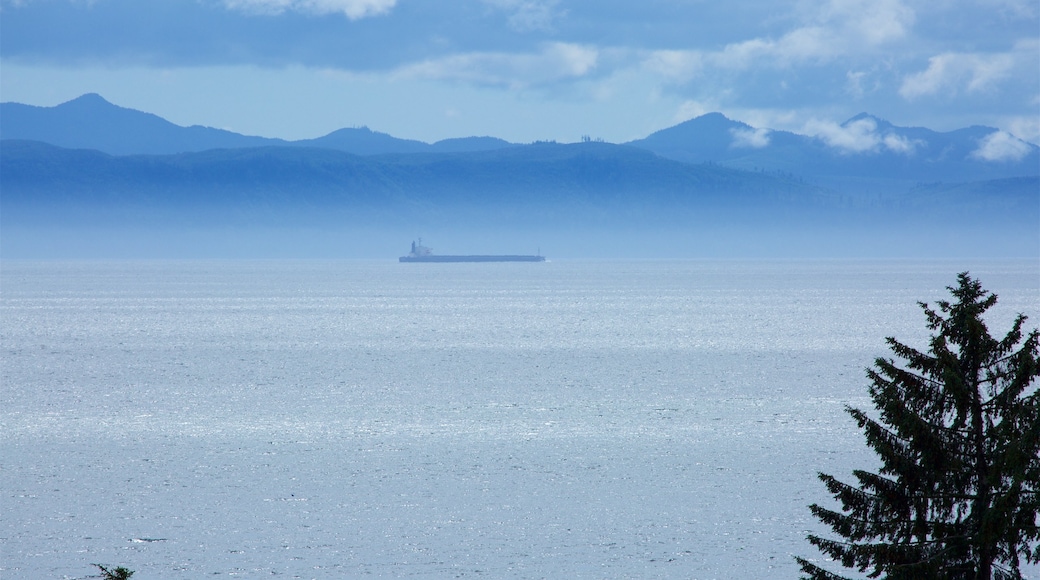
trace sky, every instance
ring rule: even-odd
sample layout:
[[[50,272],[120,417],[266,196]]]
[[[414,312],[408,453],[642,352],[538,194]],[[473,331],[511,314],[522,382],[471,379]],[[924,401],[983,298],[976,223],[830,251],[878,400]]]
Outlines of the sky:
[[[0,0],[0,100],[50,107],[85,93],[98,93],[115,104],[154,113],[180,125],[206,125],[251,135],[297,139],[318,137],[340,128],[364,126],[399,137],[432,142],[446,138],[489,135],[520,143],[544,140],[575,142],[586,136],[619,144],[715,111],[753,126],[823,136],[857,113],[866,112],[901,126],[919,126],[944,131],[975,125],[993,126],[1030,142],[1040,143],[1040,3],[1032,0],[323,0]]]

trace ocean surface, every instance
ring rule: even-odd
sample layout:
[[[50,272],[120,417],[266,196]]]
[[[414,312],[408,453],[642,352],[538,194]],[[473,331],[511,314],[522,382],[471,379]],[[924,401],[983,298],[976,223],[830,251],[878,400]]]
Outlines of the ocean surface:
[[[238,578],[612,578],[763,579],[798,577],[792,555],[820,556],[804,539],[809,531],[824,532],[806,506],[831,500],[815,474],[820,470],[851,482],[851,469],[875,469],[877,462],[843,407],[870,408],[864,368],[886,355],[886,335],[925,349],[928,333],[918,302],[945,299],[958,271],[969,270],[1001,298],[991,314],[990,332],[1003,334],[1019,311],[1040,325],[1040,264],[1036,261],[631,261],[563,261],[529,264],[399,264],[395,262],[6,262],[0,265],[0,469],[0,576],[6,580],[84,578],[97,572],[91,563],[129,567],[141,579]]]

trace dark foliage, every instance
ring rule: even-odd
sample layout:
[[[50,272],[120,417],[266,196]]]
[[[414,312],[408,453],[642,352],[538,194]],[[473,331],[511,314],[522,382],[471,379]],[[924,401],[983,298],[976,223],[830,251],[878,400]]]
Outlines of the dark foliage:
[[[820,478],[842,506],[841,512],[813,504],[810,511],[842,538],[838,540],[809,535],[809,541],[828,557],[871,578],[902,579],[1021,579],[1020,562],[1040,562],[1040,531],[1037,524],[1040,483],[1040,394],[1035,383],[1040,371],[1037,330],[1023,334],[1024,315],[1019,315],[1004,339],[991,338],[983,318],[998,299],[965,272],[951,291],[955,302],[939,301],[937,311],[922,303],[932,335],[927,354],[889,338],[887,344],[904,365],[880,357],[868,372],[877,419],[857,409],[848,409],[882,463],[878,473],[853,471],[858,483],[851,486],[821,472]],[[797,558],[807,579],[822,580],[843,578],[803,558]]]
[[[99,577],[105,580],[128,580],[135,572],[122,566],[112,569],[100,564],[91,564],[99,569],[101,573]]]

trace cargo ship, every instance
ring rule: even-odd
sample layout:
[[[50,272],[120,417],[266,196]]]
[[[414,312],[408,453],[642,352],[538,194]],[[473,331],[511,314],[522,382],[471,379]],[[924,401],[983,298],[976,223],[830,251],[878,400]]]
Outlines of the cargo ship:
[[[412,242],[410,254],[399,258],[400,262],[442,263],[449,262],[544,262],[546,257],[539,255],[435,255],[430,248],[422,245],[421,237],[418,243]]]

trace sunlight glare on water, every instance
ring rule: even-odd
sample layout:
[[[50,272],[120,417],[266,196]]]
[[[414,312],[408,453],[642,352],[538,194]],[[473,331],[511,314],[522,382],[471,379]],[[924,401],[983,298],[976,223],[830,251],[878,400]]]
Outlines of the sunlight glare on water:
[[[944,300],[957,272],[968,269],[1001,298],[990,326],[994,334],[1006,331],[1018,311],[1040,321],[1040,277],[1032,262],[550,262],[542,264],[411,264],[360,262],[218,262],[4,263],[2,308],[2,386],[3,503],[0,571],[4,578],[84,578],[94,562],[126,566],[145,578],[283,575],[300,578],[485,576],[500,578],[790,578],[798,575],[792,554],[816,557],[804,535],[819,528],[805,506],[829,499],[814,475],[821,470],[847,480],[853,468],[874,468],[875,461],[843,407],[869,407],[864,368],[885,351],[886,335],[923,347],[928,334],[917,301]]]

